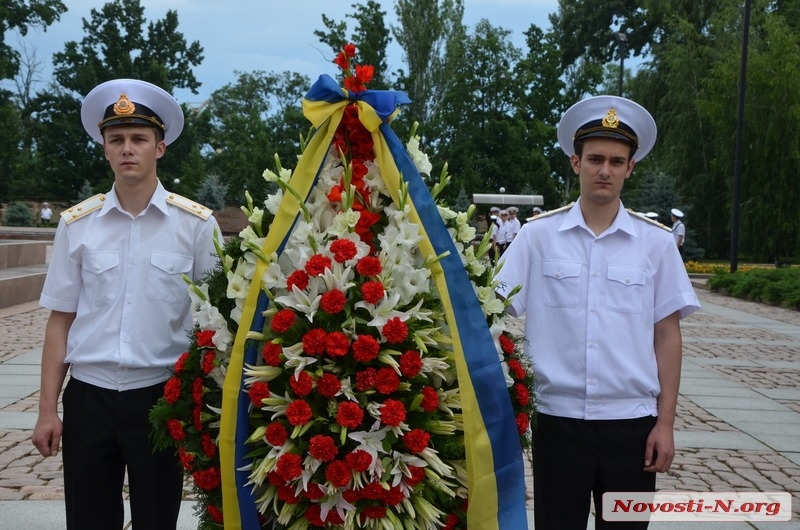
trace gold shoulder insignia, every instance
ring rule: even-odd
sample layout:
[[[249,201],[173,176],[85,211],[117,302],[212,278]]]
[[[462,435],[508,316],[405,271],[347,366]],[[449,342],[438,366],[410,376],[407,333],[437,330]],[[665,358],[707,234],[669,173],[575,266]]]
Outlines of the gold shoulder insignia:
[[[670,232],[672,231],[671,227],[668,227],[665,225],[648,217],[642,213],[636,212],[626,207],[626,211],[634,218],[648,223]]]
[[[173,193],[169,193],[167,197],[167,202],[206,220],[212,215],[213,211],[210,209],[183,196]]]
[[[571,201],[571,203],[556,209],[547,211],[532,217],[526,218],[527,222],[551,216],[555,214],[563,212],[573,207],[575,203]]]
[[[87,199],[78,204],[67,209],[61,212],[61,216],[67,224],[71,223],[102,207],[105,200],[105,195],[101,193]]]

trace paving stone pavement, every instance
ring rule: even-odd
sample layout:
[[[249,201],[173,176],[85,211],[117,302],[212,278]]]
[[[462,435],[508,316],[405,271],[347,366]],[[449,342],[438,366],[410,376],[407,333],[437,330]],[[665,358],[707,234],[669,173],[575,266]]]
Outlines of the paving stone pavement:
[[[691,529],[800,529],[800,312],[739,300],[698,289],[703,309],[683,321],[684,358],[676,428],[677,455],[669,473],[658,476],[659,491],[725,492],[730,491],[783,491],[792,494],[793,521],[782,523],[650,523],[654,530]],[[30,440],[36,418],[41,344],[47,311],[34,303],[0,309],[0,336],[4,337],[0,357],[0,528],[63,528],[63,479],[61,457],[46,459],[38,455]],[[187,485],[179,529],[197,528],[192,512],[191,488]],[[529,491],[527,504],[530,511],[533,495]],[[529,467],[526,471],[529,488],[531,483]],[[521,319],[512,324],[521,327]]]

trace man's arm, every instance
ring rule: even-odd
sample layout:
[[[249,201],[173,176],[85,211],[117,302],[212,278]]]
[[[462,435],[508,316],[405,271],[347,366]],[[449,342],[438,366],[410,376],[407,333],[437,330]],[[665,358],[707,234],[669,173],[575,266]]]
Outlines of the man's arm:
[[[62,428],[62,423],[57,410],[58,400],[68,368],[64,361],[66,354],[68,332],[75,318],[75,313],[67,313],[53,310],[46,325],[41,364],[41,382],[39,408],[39,413],[32,439],[34,445],[43,456],[56,456],[59,450]]]
[[[644,470],[652,472],[667,472],[671,465],[675,454],[674,438],[673,434],[681,372],[682,350],[682,340],[680,326],[679,313],[675,312],[655,324],[654,335],[654,346],[661,392],[658,398],[658,416],[656,424],[648,437],[645,450]]]

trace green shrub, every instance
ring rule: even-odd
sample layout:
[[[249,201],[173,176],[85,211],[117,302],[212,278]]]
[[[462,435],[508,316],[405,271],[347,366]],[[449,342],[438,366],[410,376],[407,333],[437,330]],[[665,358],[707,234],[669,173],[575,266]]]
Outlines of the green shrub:
[[[5,215],[7,226],[20,227],[27,227],[34,226],[35,216],[35,212],[24,202],[19,201],[10,203],[6,209]]]
[[[717,292],[723,290],[728,294],[735,297],[759,302],[775,304],[794,309],[800,309],[800,268],[796,267],[786,268],[757,268],[745,271],[737,271],[736,273],[720,272],[709,278],[708,285],[711,290]]]

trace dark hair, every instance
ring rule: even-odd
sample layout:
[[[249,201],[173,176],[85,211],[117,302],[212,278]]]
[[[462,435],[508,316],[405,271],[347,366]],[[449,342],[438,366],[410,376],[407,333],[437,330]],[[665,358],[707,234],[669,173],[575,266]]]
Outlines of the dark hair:
[[[155,138],[157,143],[163,141],[164,141],[165,136],[164,132],[161,128],[144,124],[128,124],[131,125],[136,125],[153,129],[155,132]],[[105,137],[106,127],[101,129],[101,136],[105,142]],[[112,124],[115,125],[126,125],[124,124]]]
[[[588,137],[575,141],[573,145],[575,154],[581,159],[585,141],[595,137]],[[609,139],[615,140],[621,143],[628,145],[630,149],[629,156],[629,160],[634,158],[633,157],[637,149],[637,148],[622,140],[619,140],[612,138]]]

